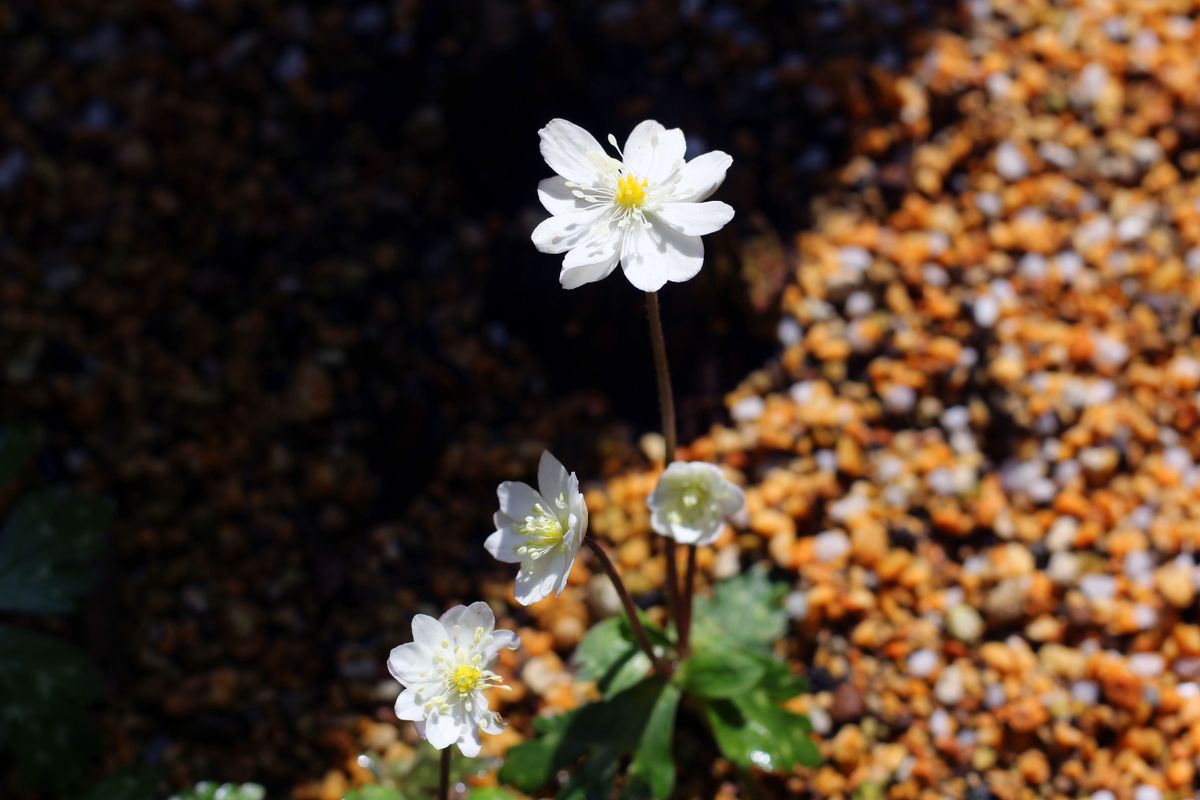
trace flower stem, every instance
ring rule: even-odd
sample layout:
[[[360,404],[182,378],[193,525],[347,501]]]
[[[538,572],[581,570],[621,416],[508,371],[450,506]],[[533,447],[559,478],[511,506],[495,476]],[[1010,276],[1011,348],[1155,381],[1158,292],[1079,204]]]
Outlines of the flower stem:
[[[687,560],[679,636],[679,648],[681,658],[685,658],[689,655],[690,645],[690,634],[693,612],[693,602],[695,581],[697,565],[697,555],[698,547],[692,544],[687,546]]]
[[[658,297],[656,292],[646,292],[649,324],[664,438],[664,467],[674,462],[676,445],[676,425],[674,403]],[[666,560],[666,596],[668,612],[675,620],[677,633],[682,636],[682,610],[677,600],[679,581],[676,559],[677,548],[674,541],[664,537],[664,549]]]
[[[450,794],[450,769],[452,753],[452,746],[448,746],[441,750],[439,792],[439,800],[449,800]]]
[[[610,557],[598,541],[590,535],[584,537],[584,542],[594,553],[613,584],[620,598],[638,644],[650,659],[656,671],[664,675],[670,674],[670,669],[655,653],[647,633],[640,619],[634,602]]]

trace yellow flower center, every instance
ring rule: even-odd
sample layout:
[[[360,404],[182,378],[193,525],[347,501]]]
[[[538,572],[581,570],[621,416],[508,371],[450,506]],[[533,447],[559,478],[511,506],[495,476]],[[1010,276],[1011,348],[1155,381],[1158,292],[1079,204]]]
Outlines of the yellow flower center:
[[[551,551],[562,545],[567,531],[558,516],[548,511],[540,504],[535,504],[533,508],[534,513],[526,517],[524,521],[516,526],[517,532],[526,537],[526,541],[516,548],[517,552],[536,560]],[[565,505],[565,499],[560,498],[560,503]]]
[[[624,208],[629,209],[640,207],[646,201],[646,188],[649,182],[645,180],[639,181],[631,172],[618,177],[615,198],[615,202]]]
[[[465,695],[475,690],[483,681],[483,672],[477,667],[467,664],[460,664],[450,678],[451,685],[461,694]]]

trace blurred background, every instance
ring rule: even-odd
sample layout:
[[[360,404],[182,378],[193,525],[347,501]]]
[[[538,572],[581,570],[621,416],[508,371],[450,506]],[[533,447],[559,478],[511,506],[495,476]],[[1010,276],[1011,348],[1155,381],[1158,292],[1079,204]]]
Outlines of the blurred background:
[[[812,670],[815,717],[829,766],[790,785],[791,792],[840,797],[868,784],[1000,797],[1141,787],[1191,796],[1200,725],[1188,707],[1200,669],[1194,507],[1195,274],[1199,269],[1196,12],[1191,3],[889,0],[573,2],[490,0],[291,2],[284,0],[14,0],[0,4],[0,497],[9,520],[0,537],[0,699],[15,711],[0,727],[0,796],[79,797],[102,776],[149,768],[159,795],[208,779],[260,782],[272,796],[334,800],[414,743],[392,718],[386,652],[408,638],[411,615],[482,596],[502,606],[511,575],[483,552],[499,480],[529,478],[546,446],[594,488],[599,531],[621,545],[645,603],[656,603],[658,582],[637,508],[660,446],[643,297],[620,276],[567,293],[558,286],[559,258],[536,253],[528,235],[540,219],[538,129],[555,116],[622,140],[645,117],[686,131],[689,156],[719,148],[735,159],[718,197],[738,210],[733,223],[707,240],[704,272],[661,293],[683,440],[694,458],[720,459],[752,484],[751,517],[703,568],[715,575],[752,560],[769,560],[791,580],[797,669]],[[557,675],[599,603],[581,583],[550,612],[511,611],[510,623],[553,632],[529,653]],[[509,712],[519,733],[535,711],[568,706],[577,696],[525,668],[527,691]],[[1102,660],[1107,652],[1161,654],[1164,664]],[[947,688],[938,677],[958,658],[966,675]],[[728,789],[715,771],[695,797]],[[1009,654],[972,657],[982,639]],[[1038,663],[1046,682],[1012,680]],[[1060,516],[1075,527],[1046,539]]]

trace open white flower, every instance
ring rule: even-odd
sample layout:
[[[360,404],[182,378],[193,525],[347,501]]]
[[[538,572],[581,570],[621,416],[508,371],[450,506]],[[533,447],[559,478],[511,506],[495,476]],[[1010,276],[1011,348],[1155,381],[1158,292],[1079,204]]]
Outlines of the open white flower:
[[[538,474],[539,492],[523,482],[503,482],[497,489],[500,508],[493,518],[497,529],[485,542],[486,550],[499,561],[521,564],[515,583],[515,598],[525,606],[538,601],[552,593],[561,594],[587,529],[588,513],[576,475],[568,472],[553,455],[545,450],[540,460]]]
[[[622,153],[612,135],[608,138],[622,160],[611,157],[587,131],[563,119],[555,119],[539,131],[541,154],[558,176],[542,180],[537,190],[542,203],[553,216],[541,223],[531,235],[535,246],[544,253],[566,253],[560,275],[561,286],[570,289],[605,278],[619,262],[632,285],[647,292],[659,290],[667,281],[683,282],[697,275],[703,263],[703,246],[700,236],[717,231],[732,219],[735,211],[722,201],[702,202],[719,187],[732,160],[728,154],[715,150],[685,162],[685,137],[679,129],[667,129],[654,120],[643,121],[630,133]]]
[[[477,756],[481,745],[479,732],[498,733],[504,726],[498,715],[489,708],[484,690],[494,686],[504,686],[499,675],[491,671],[501,649],[516,649],[520,644],[518,636],[510,630],[494,630],[494,614],[485,602],[477,602],[467,607],[457,606],[448,610],[438,619],[422,614],[416,615],[412,621],[413,642],[393,648],[388,660],[389,673],[405,687],[396,701],[395,712],[400,719],[415,722],[418,733],[439,750],[456,743],[464,756]]]
[[[709,463],[675,461],[665,469],[647,502],[651,515],[651,526],[658,533],[683,544],[708,545],[716,539],[726,518],[740,510],[746,501],[743,489],[725,478],[719,467]]]

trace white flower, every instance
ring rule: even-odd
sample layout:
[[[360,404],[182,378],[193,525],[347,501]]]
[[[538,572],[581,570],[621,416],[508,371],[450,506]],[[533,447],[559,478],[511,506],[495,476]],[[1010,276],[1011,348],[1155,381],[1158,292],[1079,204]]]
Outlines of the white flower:
[[[732,160],[728,154],[715,150],[685,162],[685,137],[679,129],[667,129],[652,119],[635,126],[621,152],[613,135],[608,138],[622,159],[611,158],[588,132],[567,120],[555,119],[539,131],[541,154],[558,176],[542,180],[537,190],[542,203],[553,216],[541,223],[531,235],[535,246],[544,253],[566,253],[560,275],[561,286],[570,289],[605,278],[619,262],[632,285],[647,292],[659,290],[667,281],[682,282],[696,276],[703,263],[703,244],[699,236],[717,231],[732,219],[735,211],[722,201],[702,202],[719,187]]]
[[[683,544],[706,545],[715,541],[725,519],[743,508],[745,496],[741,488],[726,479],[719,467],[708,463],[675,461],[665,469],[647,502],[651,515],[651,526],[658,533]]]
[[[586,532],[588,513],[574,473],[569,474],[553,455],[546,451],[541,456],[538,473],[539,492],[522,482],[503,482],[497,489],[500,508],[493,518],[497,529],[485,542],[486,550],[499,561],[521,564],[515,583],[515,598],[525,606],[538,601],[552,593],[561,594]]]
[[[487,603],[477,602],[468,607],[457,606],[448,610],[438,619],[422,614],[416,615],[412,621],[413,642],[393,648],[388,660],[389,673],[405,687],[396,701],[395,710],[399,719],[414,721],[419,734],[440,750],[456,742],[463,755],[473,758],[480,752],[479,732],[498,733],[503,725],[498,715],[489,709],[484,690],[494,686],[504,686],[499,675],[491,671],[501,649],[516,649],[520,644],[518,635],[509,630],[494,630],[495,618]]]

